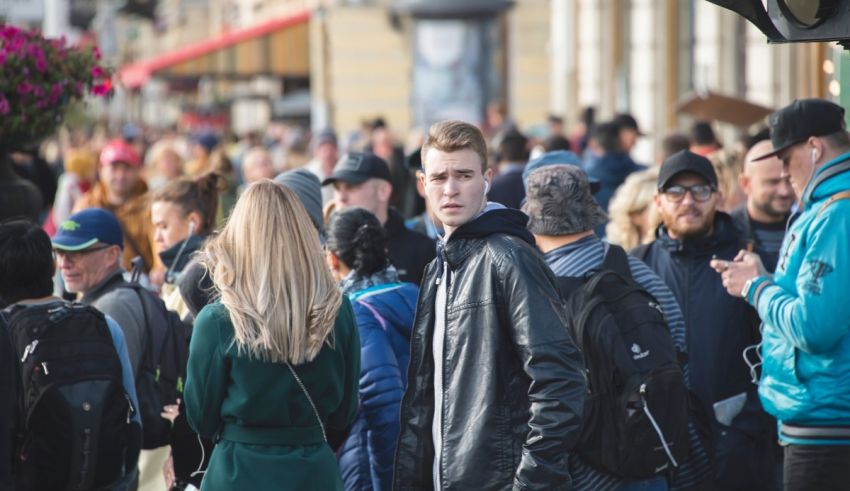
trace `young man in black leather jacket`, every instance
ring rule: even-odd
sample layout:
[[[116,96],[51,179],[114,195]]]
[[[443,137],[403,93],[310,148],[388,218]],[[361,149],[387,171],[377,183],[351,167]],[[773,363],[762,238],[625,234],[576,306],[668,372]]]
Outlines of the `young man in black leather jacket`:
[[[525,227],[527,218],[523,213],[485,202],[491,171],[486,170],[486,144],[478,128],[462,122],[448,121],[433,125],[422,151],[424,185],[429,203],[445,229],[437,259],[429,265],[423,278],[412,337],[408,386],[401,409],[401,428],[395,464],[394,488],[440,490],[571,489],[566,456],[578,439],[586,388],[581,355],[570,336],[554,278]]]

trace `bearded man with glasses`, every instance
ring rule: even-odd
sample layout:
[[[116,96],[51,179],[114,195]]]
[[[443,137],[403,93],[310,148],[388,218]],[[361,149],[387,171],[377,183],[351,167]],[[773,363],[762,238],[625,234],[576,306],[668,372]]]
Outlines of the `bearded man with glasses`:
[[[744,244],[741,232],[736,228],[730,216],[716,209],[723,196],[718,189],[717,175],[708,159],[686,150],[669,156],[661,165],[655,202],[662,221],[653,242],[635,249],[632,254],[641,259],[662,278],[674,293],[684,315],[692,389],[699,403],[695,405],[707,427],[706,447],[712,449],[716,485],[718,489],[777,489],[780,484],[780,453],[775,441],[775,421],[764,412],[760,404],[749,365],[756,365],[757,359],[745,363],[744,354],[752,355],[760,341],[758,314],[746,302],[727,293],[719,276],[709,265],[712,258],[733,259]]]

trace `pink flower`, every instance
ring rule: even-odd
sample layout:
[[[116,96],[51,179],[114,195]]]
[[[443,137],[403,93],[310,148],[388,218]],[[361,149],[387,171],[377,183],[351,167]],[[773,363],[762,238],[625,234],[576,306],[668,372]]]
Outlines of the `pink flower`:
[[[52,86],[50,91],[49,98],[50,103],[54,103],[58,101],[62,94],[62,84],[57,83]]]
[[[10,105],[8,101],[5,96],[1,95],[0,96],[0,115],[5,115],[9,113],[10,111]]]
[[[22,95],[25,95],[29,93],[33,90],[33,86],[29,83],[25,81],[18,83],[17,90],[17,92]]]
[[[43,97],[44,95],[44,90],[42,87],[38,86],[34,86],[32,92],[33,90],[33,94],[37,97]]]
[[[102,82],[104,83],[95,84],[92,88],[92,93],[96,95],[101,96],[109,94],[111,89],[111,83],[109,79],[107,79]]]
[[[102,67],[98,65],[94,65],[91,70],[92,77],[96,79],[105,78],[103,77],[107,75],[105,71]]]
[[[48,105],[48,101],[43,99],[36,101],[36,107],[39,109],[43,109],[47,107]]]
[[[41,73],[43,73],[47,71],[47,63],[46,61],[43,57],[41,58],[36,59],[35,66],[37,71]]]
[[[7,39],[11,39],[15,37],[20,31],[16,26],[6,25],[0,31],[0,37]]]
[[[27,53],[33,58],[37,59],[44,58],[44,52],[40,45],[35,43],[32,43],[27,46]]]

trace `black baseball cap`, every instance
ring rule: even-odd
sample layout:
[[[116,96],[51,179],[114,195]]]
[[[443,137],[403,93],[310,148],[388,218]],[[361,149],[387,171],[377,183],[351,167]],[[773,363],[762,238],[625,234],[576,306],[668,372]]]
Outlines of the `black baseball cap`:
[[[687,150],[682,150],[672,155],[663,161],[659,172],[658,183],[658,190],[663,191],[671,179],[682,172],[690,172],[698,175],[705,179],[716,190],[718,186],[718,181],[716,173],[710,161],[704,157]]]
[[[796,101],[772,114],[769,118],[771,140],[773,144],[774,150],[752,160],[757,161],[777,155],[794,145],[801,143],[812,137],[819,137],[845,130],[844,109],[840,106],[832,102],[820,99],[805,99]]]
[[[373,154],[369,153],[352,152],[342,157],[338,162],[331,176],[327,178],[322,182],[322,186],[335,183],[339,181],[351,184],[360,184],[371,178],[377,178],[392,182],[389,167],[383,159]]]

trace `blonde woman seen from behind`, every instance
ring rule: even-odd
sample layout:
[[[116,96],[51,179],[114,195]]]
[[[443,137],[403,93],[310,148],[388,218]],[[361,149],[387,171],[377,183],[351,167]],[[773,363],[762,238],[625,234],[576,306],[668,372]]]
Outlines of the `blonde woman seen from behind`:
[[[351,306],[342,296],[324,262],[324,255],[306,210],[293,192],[266,179],[251,185],[239,199],[223,231],[206,245],[203,259],[221,299],[198,312],[191,341],[185,397],[188,424],[201,435],[219,440],[202,483],[202,490],[261,489],[314,490],[342,490],[342,484],[333,451],[327,441],[327,435],[346,430],[357,412],[360,344]]]
[[[628,251],[641,244],[651,242],[654,238],[657,227],[660,222],[658,215],[654,208],[653,197],[656,193],[658,173],[658,168],[651,168],[643,171],[631,174],[616,191],[609,205],[609,222],[606,227],[606,237],[609,242],[620,246]]]

